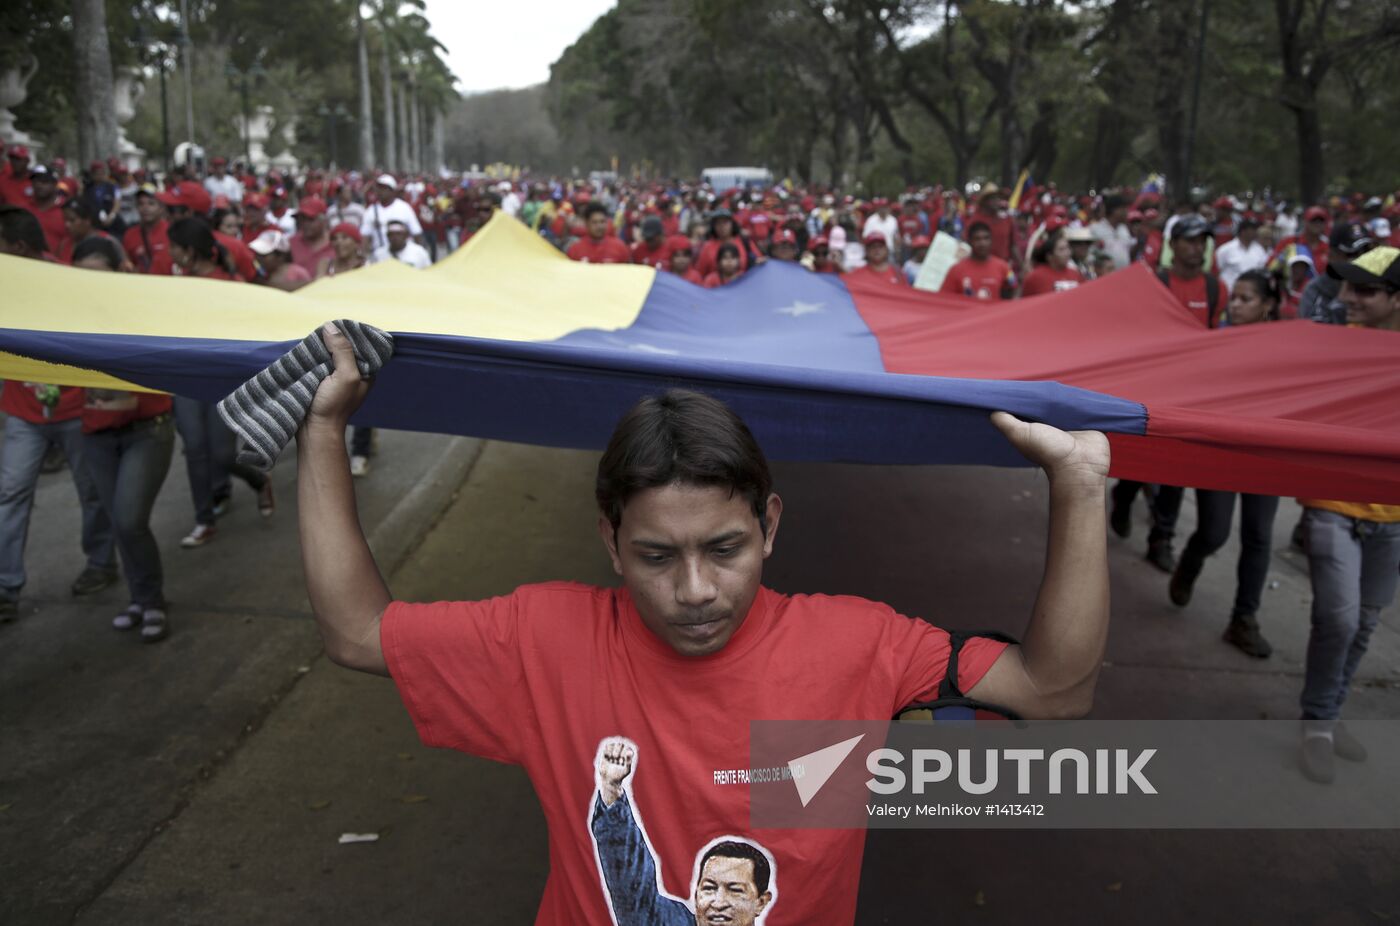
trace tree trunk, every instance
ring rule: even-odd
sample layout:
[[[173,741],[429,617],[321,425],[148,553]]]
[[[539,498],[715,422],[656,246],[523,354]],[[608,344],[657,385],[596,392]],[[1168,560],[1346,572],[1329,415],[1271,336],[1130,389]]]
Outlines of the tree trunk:
[[[433,146],[432,157],[429,169],[436,175],[440,174],[445,166],[445,118],[441,109],[433,112]]]
[[[106,11],[103,0],[74,0],[72,8],[78,139],[80,164],[117,155],[118,137],[113,86],[113,73],[107,35]]]
[[[412,170],[412,166],[409,162],[409,124],[406,99],[407,95],[403,82],[400,82],[396,93],[398,109],[397,123],[398,127],[397,142],[397,158],[402,170]]]
[[[421,128],[421,120],[415,79],[410,75],[409,82],[409,103],[411,128],[410,137],[411,143],[409,161],[412,169],[421,172],[423,168],[423,152]]]
[[[391,172],[396,171],[399,164],[396,143],[397,136],[393,85],[392,80],[391,58],[389,46],[390,40],[388,30],[384,28],[381,63],[383,90],[384,121],[385,125],[384,144],[385,167]]]
[[[375,163],[371,91],[367,46],[364,24],[359,3],[355,2],[359,96],[359,146],[358,165],[360,170],[368,172],[373,170]]]
[[[1322,133],[1319,114],[1314,97],[1305,105],[1293,109],[1297,126],[1297,137],[1299,164],[1300,201],[1309,204],[1321,201],[1324,183],[1324,167]]]
[[[1190,179],[1185,177],[1186,107],[1187,72],[1184,54],[1164,55],[1157,63],[1156,74],[1157,81],[1154,97],[1154,113],[1157,129],[1160,161],[1163,165],[1171,198],[1179,202],[1190,198]],[[1158,41],[1161,47],[1167,49],[1185,49],[1191,47],[1188,18],[1194,13],[1193,4],[1166,4],[1161,9]]]

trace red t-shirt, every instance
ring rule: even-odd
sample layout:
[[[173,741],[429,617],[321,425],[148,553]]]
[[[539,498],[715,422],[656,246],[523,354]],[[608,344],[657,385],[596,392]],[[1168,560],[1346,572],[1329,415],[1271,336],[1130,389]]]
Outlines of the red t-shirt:
[[[173,266],[169,250],[168,223],[162,219],[151,226],[145,228],[145,234],[143,238],[143,227],[139,224],[126,229],[123,238],[123,247],[139,272],[155,275],[171,275]]]
[[[289,237],[289,242],[293,263],[314,276],[322,260],[327,259],[334,259],[335,251],[328,237],[319,248],[313,248],[300,233]]]
[[[613,263],[631,263],[631,255],[626,245],[619,239],[609,235],[598,241],[586,236],[574,242],[567,251],[567,255],[571,260],[583,262],[608,264]]]
[[[1161,257],[1163,241],[1162,231],[1153,228],[1146,235],[1141,248],[1139,259],[1155,269],[1158,265]]]
[[[16,175],[8,171],[0,176],[0,203],[24,207],[29,205],[32,200],[32,187],[27,171],[22,175]]]
[[[1014,287],[1016,281],[1008,263],[1000,258],[992,256],[981,262],[970,256],[955,263],[950,269],[940,289],[944,294],[959,294],[985,301],[1001,299],[1003,288]]]
[[[693,266],[688,267],[684,273],[676,274],[672,271],[673,274],[688,282],[698,285],[703,285],[704,279]]]
[[[1167,272],[1167,287],[1181,304],[1205,327],[1215,327],[1215,320],[1210,317],[1208,294],[1206,280],[1207,274],[1202,273],[1189,280],[1181,278],[1174,272]],[[1225,310],[1228,299],[1228,290],[1217,280],[1217,291],[1216,318]]]
[[[171,411],[173,406],[171,395],[165,394],[115,392],[99,389],[87,389],[86,394],[86,404],[81,411],[83,433],[90,433],[122,427],[137,421],[146,420]],[[111,404],[118,407],[103,407]]]
[[[712,271],[704,276],[700,284],[706,288],[715,288],[734,282],[742,276],[742,271],[727,281],[721,279],[718,271]]]
[[[644,626],[626,591],[552,582],[518,589],[511,595],[480,602],[392,603],[382,616],[381,640],[387,664],[423,743],[522,766],[532,780],[550,828],[549,876],[535,923],[539,926],[613,923],[590,826],[598,791],[594,761],[605,738],[624,737],[637,747],[628,800],[651,842],[661,888],[676,898],[692,897],[691,875],[699,850],[720,836],[738,836],[760,844],[775,860],[766,925],[849,924],[854,920],[864,833],[853,829],[750,830],[749,785],[722,783],[717,770],[750,768],[750,719],[881,719],[934,694],[947,666],[948,635],[930,624],[902,617],[884,605],[852,597],[786,596],[761,588],[746,619],[721,652],[698,658],[681,657]],[[965,692],[978,683],[1005,645],[973,638],[960,653],[958,681]]]
[[[240,278],[246,282],[252,282],[258,278],[258,271],[253,252],[246,244],[236,238],[213,230],[213,236],[229,253],[234,263]]]
[[[1015,228],[1014,221],[1010,216],[990,215],[979,210],[973,213],[966,222],[967,231],[965,239],[973,224],[980,223],[986,224],[990,230],[992,239],[991,254],[1005,261],[1010,261],[1015,242]]]
[[[872,265],[867,264],[847,274],[847,279],[855,279],[866,277],[897,285],[904,286],[908,285],[902,270],[891,263],[887,263],[883,270],[877,271]]]
[[[44,232],[49,252],[56,256],[62,254],[69,243],[69,238],[63,212],[64,197],[58,194],[47,207],[40,207],[31,199],[22,203],[38,220]]]
[[[1022,291],[1022,296],[1028,297],[1051,292],[1057,292],[1074,288],[1084,282],[1082,274],[1072,265],[1062,270],[1055,270],[1046,263],[1035,267],[1027,276]]]
[[[644,240],[634,244],[631,249],[632,260],[634,263],[648,265],[662,271],[669,267],[670,251],[663,238],[659,247],[651,248]]]
[[[39,398],[40,392],[53,388],[39,383],[5,380],[3,388],[0,392],[0,411],[30,423],[38,424],[64,421],[79,417],[84,405],[84,389],[76,387],[59,387],[59,396],[56,406],[46,406]]]

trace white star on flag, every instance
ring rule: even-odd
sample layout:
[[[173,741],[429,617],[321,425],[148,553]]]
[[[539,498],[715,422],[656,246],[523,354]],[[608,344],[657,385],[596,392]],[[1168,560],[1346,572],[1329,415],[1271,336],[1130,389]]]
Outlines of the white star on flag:
[[[779,308],[775,310],[776,313],[789,315],[795,318],[812,313],[820,312],[824,310],[824,304],[820,303],[807,303],[796,299],[791,305]]]

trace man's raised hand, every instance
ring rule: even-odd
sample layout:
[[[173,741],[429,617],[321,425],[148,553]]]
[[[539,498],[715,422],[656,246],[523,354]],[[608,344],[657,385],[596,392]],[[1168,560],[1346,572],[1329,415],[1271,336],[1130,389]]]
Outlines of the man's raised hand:
[[[991,416],[991,421],[1023,456],[1044,469],[1052,481],[1058,485],[1102,489],[1106,483],[1110,464],[1110,446],[1104,434],[1097,431],[1064,431],[1047,424],[1024,421],[1004,411],[996,411]]]
[[[331,375],[321,382],[315,394],[306,421],[307,427],[324,426],[337,429],[342,433],[349,419],[362,403],[372,383],[361,378],[350,341],[333,323],[327,322],[321,329],[321,337],[333,357],[334,370]]]
[[[622,738],[611,738],[604,741],[599,752],[596,768],[600,796],[606,806],[611,806],[621,795],[623,785],[632,772],[636,753],[634,747]]]

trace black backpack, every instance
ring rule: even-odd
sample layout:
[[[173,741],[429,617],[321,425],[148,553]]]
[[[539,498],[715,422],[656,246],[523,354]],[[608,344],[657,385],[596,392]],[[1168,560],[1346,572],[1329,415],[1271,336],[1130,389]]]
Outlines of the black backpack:
[[[1208,326],[1212,328],[1216,327],[1217,312],[1220,294],[1218,279],[1211,273],[1204,273],[1208,310]],[[1166,269],[1158,269],[1156,275],[1162,284],[1169,287],[1169,279],[1170,271]]]

